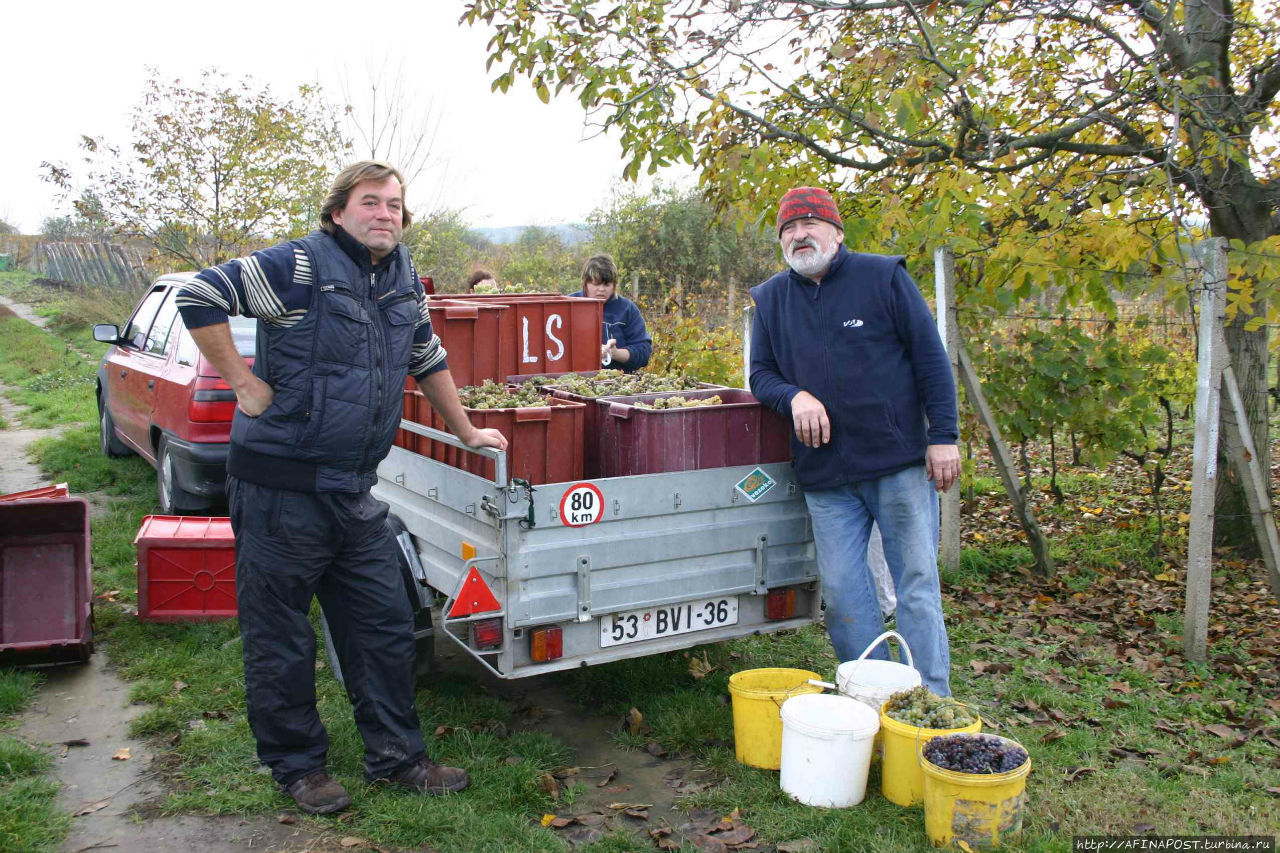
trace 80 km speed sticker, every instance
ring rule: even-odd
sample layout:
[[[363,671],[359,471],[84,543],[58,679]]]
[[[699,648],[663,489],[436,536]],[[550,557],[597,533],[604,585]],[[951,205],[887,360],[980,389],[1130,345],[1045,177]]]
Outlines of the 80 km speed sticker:
[[[564,525],[572,527],[580,527],[598,522],[603,517],[604,505],[604,498],[600,489],[592,483],[578,483],[566,491],[559,504],[559,515]]]

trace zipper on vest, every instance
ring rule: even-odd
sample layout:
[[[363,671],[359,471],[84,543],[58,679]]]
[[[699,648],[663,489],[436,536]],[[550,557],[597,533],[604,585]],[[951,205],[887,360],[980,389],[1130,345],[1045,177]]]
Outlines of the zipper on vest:
[[[370,452],[377,438],[382,406],[384,377],[382,368],[384,344],[376,294],[376,272],[370,270],[369,306],[372,310],[371,323],[372,329],[371,342],[375,357],[374,362],[372,422],[371,429],[363,451],[360,466],[361,472],[368,467]]]

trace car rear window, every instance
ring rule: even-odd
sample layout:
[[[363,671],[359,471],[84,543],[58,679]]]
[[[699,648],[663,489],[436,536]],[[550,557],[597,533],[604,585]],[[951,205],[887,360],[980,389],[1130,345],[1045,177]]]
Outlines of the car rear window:
[[[246,357],[251,357],[255,355],[255,344],[257,325],[257,320],[241,316],[229,316],[230,329],[234,343],[240,355]]]

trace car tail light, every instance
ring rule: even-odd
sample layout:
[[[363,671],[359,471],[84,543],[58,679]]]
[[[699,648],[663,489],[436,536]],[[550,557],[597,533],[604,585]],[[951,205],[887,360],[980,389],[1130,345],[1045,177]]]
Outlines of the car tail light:
[[[188,418],[191,422],[205,423],[231,422],[234,413],[236,402],[236,395],[227,382],[219,377],[196,377],[188,407]]]
[[[563,638],[561,626],[549,626],[533,629],[530,633],[530,656],[533,661],[540,662],[545,662],[558,659],[563,656]]]
[[[795,604],[796,594],[794,588],[783,588],[768,591],[766,598],[766,615],[768,620],[776,621],[793,617],[795,613]]]
[[[470,623],[470,636],[471,646],[478,650],[490,649],[500,647],[503,641],[503,620],[499,618],[488,619],[475,621]]]

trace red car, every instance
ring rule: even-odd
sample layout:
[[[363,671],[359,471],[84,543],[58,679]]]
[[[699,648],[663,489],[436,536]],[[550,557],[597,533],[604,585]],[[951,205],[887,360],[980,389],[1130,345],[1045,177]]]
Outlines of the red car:
[[[194,273],[166,274],[147,289],[122,331],[113,324],[95,325],[94,339],[111,344],[99,366],[96,390],[100,422],[100,448],[106,456],[119,456],[137,453],[157,469],[157,491],[161,514],[187,514],[204,512],[224,502],[226,456],[236,395],[199,352],[179,314],[174,300],[176,289],[194,277]],[[257,321],[241,317],[230,317],[231,331],[239,352],[251,361],[254,354]]]

